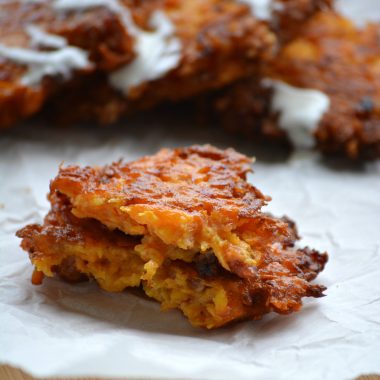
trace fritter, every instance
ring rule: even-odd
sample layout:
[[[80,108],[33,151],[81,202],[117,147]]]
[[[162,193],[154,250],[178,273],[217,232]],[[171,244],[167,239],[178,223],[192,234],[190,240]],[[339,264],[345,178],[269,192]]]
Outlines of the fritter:
[[[21,230],[18,234],[23,237],[22,247],[29,252],[31,260],[36,268],[35,280],[39,277],[38,271],[42,281],[43,275],[51,277],[57,274],[67,281],[74,283],[85,280],[90,277],[94,278],[103,289],[112,292],[122,291],[127,287],[139,286],[143,275],[144,263],[135,250],[135,246],[139,243],[139,238],[125,235],[119,231],[111,231],[95,220],[87,219],[78,219],[71,212],[71,206],[65,197],[53,193],[49,197],[51,204],[51,209],[45,218],[43,225],[30,225]]]
[[[233,0],[153,0],[144,2],[129,0],[91,0],[84,2],[69,0],[54,0],[41,2],[19,1],[0,3],[0,85],[3,90],[0,95],[0,126],[7,126],[38,111],[47,99],[55,95],[55,103],[64,103],[73,120],[94,119],[105,122],[113,121],[129,110],[147,108],[165,100],[177,100],[226,85],[252,73],[257,62],[272,54],[275,39],[267,25],[254,17],[247,6]]]
[[[245,181],[245,175],[250,169],[250,159],[231,150],[224,152],[208,146],[195,146],[188,148],[173,150],[164,149],[154,156],[146,157],[131,163],[115,163],[104,168],[74,167],[61,168],[59,174],[51,183],[51,191],[57,191],[67,196],[73,207],[72,211],[75,216],[83,218],[95,218],[112,230],[116,228],[130,235],[141,235],[152,234],[166,244],[176,246],[185,250],[200,250],[204,252],[212,249],[223,267],[234,272],[246,271],[248,267],[256,265],[260,257],[257,250],[252,248],[240,235],[260,228],[264,229],[260,242],[251,244],[263,244],[263,238],[267,237],[265,244],[271,244],[273,236],[264,230],[276,231],[276,239],[281,236],[284,241],[288,238],[285,224],[269,220],[263,225],[256,217],[267,199],[255,188]]]
[[[80,72],[88,74],[97,68],[108,71],[116,68],[131,61],[134,57],[132,37],[126,31],[118,15],[105,8],[86,9],[81,12],[69,13],[61,12],[57,13],[50,1],[36,2],[19,0],[15,1],[0,2],[0,127],[7,126],[32,115],[40,109],[48,97],[60,87],[62,83],[72,77],[76,78]]]
[[[286,142],[287,138],[296,128],[298,123],[302,124],[302,120],[293,117],[294,130],[284,120],[289,109],[279,107],[279,98],[287,95],[289,100],[293,95],[299,98],[295,110],[300,115],[312,105],[302,103],[309,97],[316,105],[320,102],[320,117],[315,125],[309,123],[305,128],[315,129],[307,133],[310,137],[314,134],[317,146],[323,153],[345,155],[352,159],[371,159],[380,157],[380,53],[379,24],[371,24],[360,30],[352,22],[333,12],[320,12],[306,23],[300,36],[285,44],[276,57],[260,74],[249,81],[245,81],[232,86],[222,94],[218,95],[214,104],[219,119],[231,130],[258,138],[265,138],[271,141]],[[259,78],[270,78],[273,82],[263,81]],[[309,111],[307,117],[312,117]]]
[[[185,56],[180,66],[166,77],[152,82],[127,95],[115,90],[109,83],[107,75],[101,74],[71,83],[65,87],[51,100],[46,109],[53,119],[65,123],[96,121],[102,124],[110,124],[129,114],[148,109],[163,102],[176,102],[193,97],[199,94],[214,91],[238,80],[258,73],[260,66],[273,56],[274,49],[300,32],[305,22],[320,9],[326,9],[331,6],[332,0],[280,0],[269,2],[249,1],[210,1],[198,0],[190,2],[182,1],[182,5],[188,8],[188,12],[176,12],[180,16],[185,15],[185,19],[176,21],[178,35],[182,37]],[[198,33],[196,37],[189,34],[189,30]],[[193,24],[198,25],[195,30]]]
[[[294,244],[298,237],[293,223],[286,219],[278,219],[260,211],[269,199],[246,181],[246,175],[250,170],[250,159],[230,149],[224,151],[208,146],[194,146],[171,150],[165,149],[154,155],[127,164],[120,162],[101,168],[63,167],[51,184],[50,200],[52,208],[43,225],[30,225],[17,233],[23,239],[22,246],[29,254],[36,271],[34,282],[40,282],[43,276],[59,275],[67,280],[78,281],[84,278],[93,278],[107,291],[120,291],[129,286],[141,286],[147,295],[159,301],[164,309],[179,308],[195,326],[214,328],[240,319],[258,319],[270,311],[286,314],[300,309],[302,297],[320,297],[325,287],[310,283],[324,267],[328,256],[307,248],[297,249]]]
[[[278,45],[282,46],[284,44],[297,37],[302,36],[304,28],[304,24],[310,20],[314,15],[320,11],[327,11],[333,9],[335,1],[333,0],[278,0],[276,1],[271,1],[273,10],[271,24],[271,28],[275,33],[278,41]]]

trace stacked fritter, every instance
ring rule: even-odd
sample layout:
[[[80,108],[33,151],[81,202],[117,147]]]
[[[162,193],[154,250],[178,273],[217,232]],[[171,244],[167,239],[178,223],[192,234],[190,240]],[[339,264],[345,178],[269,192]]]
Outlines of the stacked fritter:
[[[324,267],[328,256],[307,248],[299,249],[294,246],[297,236],[294,225],[288,219],[279,219],[260,211],[269,199],[246,181],[246,175],[250,170],[250,159],[230,149],[224,151],[208,146],[194,146],[172,150],[164,149],[154,156],[126,164],[119,162],[100,168],[72,166],[60,169],[58,176],[52,181],[50,194],[51,210],[42,225],[30,225],[18,232],[23,248],[28,251],[35,270],[32,282],[40,283],[44,276],[58,276],[72,282],[94,278],[104,290],[116,292],[132,287],[141,286],[147,295],[159,301],[164,309],[179,308],[194,326],[215,328],[240,319],[259,319],[266,313],[273,311],[284,314],[300,310],[302,297],[321,297],[324,287],[310,283]]]
[[[277,39],[287,40],[296,32],[301,24],[319,9],[327,7],[332,0],[282,0],[263,2],[255,0],[87,0],[83,1],[65,0],[9,0],[0,4],[0,126],[8,126],[39,111],[47,100],[52,100],[48,107],[61,119],[67,122],[88,120],[103,123],[110,123],[129,113],[152,107],[164,101],[177,101],[220,88],[256,73],[259,66],[273,55]]]

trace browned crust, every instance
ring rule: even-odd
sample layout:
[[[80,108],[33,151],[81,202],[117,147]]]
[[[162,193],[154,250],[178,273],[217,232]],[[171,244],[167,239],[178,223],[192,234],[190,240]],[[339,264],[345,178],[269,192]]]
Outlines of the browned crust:
[[[228,298],[228,306],[222,318],[214,321],[214,328],[244,319],[260,319],[263,315],[272,311],[282,314],[286,314],[300,310],[302,297],[320,297],[325,287],[309,284],[324,267],[328,256],[309,249],[293,249],[296,233],[294,223],[286,219],[293,238],[281,250],[266,250],[262,260],[255,270],[255,278],[243,279],[223,269],[214,255],[210,253],[197,255],[192,263],[186,263],[180,260],[166,260],[151,281],[141,281],[148,292],[150,288],[162,287],[165,280],[173,278],[178,271],[185,275],[189,286],[195,296],[206,287],[215,287],[215,289],[224,289]],[[65,246],[79,246],[84,250],[96,252],[96,248],[109,247],[125,248],[125,254],[129,255],[132,248],[140,242],[140,238],[128,236],[117,231],[110,231],[96,220],[76,218],[71,212],[72,207],[66,197],[53,192],[50,197],[52,208],[46,217],[43,225],[30,225],[17,232],[17,236],[22,239],[21,247],[28,252],[32,263],[37,264],[43,261],[53,263],[50,270],[66,281],[74,283],[88,279],[88,275],[81,272],[76,265],[76,256],[64,257]],[[35,271],[32,282],[37,285],[42,283],[43,276],[41,272]],[[191,322],[206,327],[197,319],[193,321],[189,315]],[[261,238],[266,239],[262,231],[257,230]],[[56,261],[62,251],[62,260]],[[106,269],[107,259],[103,258],[104,262]],[[265,223],[265,215],[261,223]]]
[[[278,126],[277,117],[270,109],[272,92],[261,85],[261,77],[269,77],[282,80],[296,87],[317,89],[327,94],[332,104],[320,124],[315,134],[318,146],[324,153],[345,155],[352,159],[371,159],[380,157],[380,78],[379,64],[380,60],[379,25],[370,25],[362,30],[357,29],[350,21],[332,12],[321,12],[313,17],[305,26],[302,35],[286,44],[272,63],[266,67],[261,75],[252,79],[235,85],[217,98],[214,104],[220,117],[230,130],[247,134],[255,138],[266,138],[273,141],[286,142],[286,135]]]
[[[165,256],[158,264],[156,271],[145,285],[149,294],[154,294],[154,287],[162,285],[167,277],[184,270],[187,277],[229,288],[233,295],[235,313],[226,315],[225,324],[235,319],[248,318],[256,319],[270,311],[286,314],[300,309],[303,297],[321,297],[324,287],[310,283],[324,267],[328,256],[307,248],[297,250],[295,243],[298,237],[294,223],[287,218],[279,219],[259,211],[267,200],[256,188],[246,182],[246,175],[250,168],[248,158],[230,149],[224,151],[210,146],[194,146],[172,150],[165,149],[154,155],[126,164],[120,162],[102,168],[80,167],[61,168],[57,177],[52,181],[50,197],[53,209],[46,218],[43,226],[30,225],[17,233],[23,239],[22,247],[30,253],[31,260],[35,263],[49,257],[49,252],[54,251],[57,260],[57,248],[62,244],[79,244],[87,251],[87,247],[120,246],[125,239],[130,250],[133,242],[140,241],[143,245],[147,237],[151,239],[141,257],[150,262],[157,249]],[[80,279],[80,273],[75,272],[75,261],[64,261],[53,270],[68,280]],[[183,248],[181,258],[170,259],[168,247]],[[120,209],[130,213],[132,207],[137,207],[137,213],[120,214]],[[128,231],[137,235],[132,241]],[[137,250],[141,255],[142,244]],[[138,218],[147,217],[143,222]]]
[[[245,181],[246,174],[251,171],[251,160],[231,149],[223,151],[208,145],[174,149],[164,149],[154,156],[147,156],[131,163],[117,162],[108,166],[96,168],[90,167],[81,168],[76,166],[61,168],[59,174],[51,183],[51,192],[57,191],[65,194],[73,198],[82,195],[100,196],[120,198],[123,206],[142,204],[149,204],[165,208],[189,212],[194,212],[206,210],[209,215],[214,211],[244,217],[255,217],[260,207],[266,203],[266,199],[260,191]]]
[[[181,63],[178,68],[159,80],[144,84],[123,95],[110,87],[104,73],[117,68],[133,59],[134,55],[133,48],[134,40],[123,27],[118,16],[103,8],[96,8],[80,12],[53,13],[48,1],[42,4],[22,3],[18,1],[1,5],[0,9],[6,17],[0,18],[0,42],[12,46],[28,46],[28,40],[23,27],[31,21],[50,32],[66,37],[71,44],[87,50],[94,65],[91,71],[95,72],[88,81],[75,74],[72,82],[67,88],[58,80],[50,80],[37,89],[39,105],[24,111],[25,103],[18,100],[17,93],[20,87],[18,80],[23,72],[22,67],[0,60],[0,85],[9,89],[5,95],[0,97],[0,126],[7,126],[38,111],[46,100],[54,93],[59,92],[55,101],[57,111],[62,108],[61,115],[70,115],[71,120],[95,120],[108,123],[116,120],[126,113],[140,109],[151,107],[165,100],[178,100],[192,96],[198,93],[218,88],[250,74],[256,62],[270,55],[274,44],[274,37],[265,24],[255,19],[250,13],[248,7],[233,0],[200,0],[186,1],[174,0],[141,2],[124,0],[125,4],[130,7],[136,22],[147,29],[150,16],[154,10],[164,10],[175,26],[183,47]],[[9,108],[10,103],[15,105]]]
[[[274,19],[272,27],[275,32],[279,42],[282,45],[297,37],[302,35],[306,23],[319,11],[326,11],[332,9],[334,4],[334,0],[277,0],[277,6],[274,13]]]
[[[345,154],[351,158],[375,158],[380,156],[380,73],[379,66],[380,58],[379,25],[370,25],[362,30],[357,29],[350,21],[338,15],[331,13],[321,13],[310,21],[303,35],[285,47],[271,70],[273,76],[281,79],[295,86],[318,89],[328,94],[331,101],[331,106],[322,121],[316,133],[316,137],[319,148],[326,153],[334,153]]]
[[[56,34],[66,38],[69,44],[82,48],[89,52],[90,60],[96,63],[99,68],[112,70],[129,61],[133,58],[133,40],[124,28],[118,15],[105,8],[100,7],[92,8],[79,12],[66,12],[54,10],[51,6],[51,1],[35,2],[8,1],[1,5],[0,34],[1,43],[9,46],[24,47],[29,47],[29,38],[25,31],[25,26],[32,24],[51,34]]]
[[[314,15],[318,10],[331,8],[332,0],[280,0],[271,25],[259,23],[250,15],[247,6],[232,1],[214,2],[194,1],[190,3],[183,2],[180,8],[169,12],[175,21],[185,49],[183,60],[179,68],[166,77],[134,90],[127,98],[110,87],[107,82],[107,78],[102,75],[72,84],[65,88],[52,101],[47,108],[56,120],[65,123],[84,121],[96,121],[102,124],[109,124],[115,122],[125,115],[150,108],[164,101],[176,102],[202,93],[216,90],[247,76],[258,73],[260,66],[270,58],[276,35],[277,44],[282,44],[298,35],[306,21]],[[284,134],[267,126],[269,136]],[[260,102],[260,94],[254,94],[255,99]],[[270,34],[268,28],[271,28],[275,35]],[[235,119],[232,125],[240,123]],[[193,17],[182,17],[189,14]],[[182,12],[182,8],[188,10]],[[215,4],[213,9],[211,4]]]
[[[133,57],[133,42],[122,25],[118,16],[103,8],[98,8],[78,13],[59,13],[59,17],[51,8],[48,1],[41,3],[29,3],[18,1],[0,3],[0,42],[5,45],[25,48],[29,46],[29,38],[25,30],[25,26],[31,24],[36,25],[47,32],[65,37],[70,44],[88,50],[90,60],[94,63],[94,67],[86,69],[86,73],[93,70],[97,67],[103,70],[110,70],[130,61]],[[9,126],[20,120],[29,117],[39,111],[48,97],[62,85],[62,78],[45,78],[41,85],[33,88],[20,85],[19,80],[25,71],[24,67],[10,62],[0,57],[0,127]],[[74,73],[75,78],[80,73]]]

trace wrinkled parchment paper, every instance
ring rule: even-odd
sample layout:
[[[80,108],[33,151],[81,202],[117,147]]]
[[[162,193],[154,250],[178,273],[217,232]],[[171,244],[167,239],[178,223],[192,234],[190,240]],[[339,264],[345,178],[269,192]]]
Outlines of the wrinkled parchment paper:
[[[78,376],[83,375],[199,379],[350,379],[365,373],[380,373],[380,161],[361,165],[323,159],[315,152],[299,151],[286,158],[285,152],[265,150],[229,136],[214,128],[195,128],[173,120],[157,123],[152,116],[129,121],[128,127],[96,128],[91,127],[59,128],[48,125],[19,126],[0,135],[0,362],[19,366],[37,376]],[[256,155],[255,174],[249,178],[259,189],[273,197],[269,210],[279,216],[285,214],[297,221],[303,239],[301,244],[330,252],[330,262],[317,281],[328,286],[326,298],[306,300],[302,312],[288,316],[269,315],[259,322],[247,322],[212,332],[192,328],[178,311],[160,312],[157,304],[132,293],[110,294],[100,290],[93,282],[74,286],[52,279],[37,287],[30,284],[32,268],[27,256],[19,247],[15,231],[26,224],[41,221],[48,208],[46,196],[50,179],[54,177],[60,163],[97,164],[101,165],[123,157],[126,161],[156,152],[160,147],[186,145],[195,143],[211,143],[221,147],[232,146],[246,154]],[[373,4],[380,10],[380,4],[375,0]]]

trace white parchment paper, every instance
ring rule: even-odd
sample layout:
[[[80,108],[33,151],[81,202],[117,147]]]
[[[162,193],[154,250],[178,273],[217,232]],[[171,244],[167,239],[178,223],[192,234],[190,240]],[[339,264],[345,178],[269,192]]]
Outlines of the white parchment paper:
[[[90,127],[60,128],[51,125],[18,127],[0,134],[0,362],[19,366],[38,376],[61,375],[135,376],[145,378],[226,379],[350,379],[365,373],[380,373],[380,162],[365,164],[347,164],[343,161],[322,159],[318,153],[300,151],[287,158],[283,152],[269,151],[225,134],[215,128],[196,128],[171,120],[159,123],[152,117],[142,117],[124,126],[103,129]],[[30,282],[32,268],[26,253],[19,248],[19,241],[13,234],[27,223],[41,222],[48,208],[46,197],[49,182],[56,174],[59,163],[104,164],[123,157],[127,160],[154,153],[161,147],[187,145],[194,143],[211,143],[221,147],[231,146],[244,153],[258,156],[254,175],[249,178],[260,190],[274,198],[268,209],[279,216],[285,214],[297,221],[303,239],[301,244],[330,252],[330,262],[317,281],[328,286],[326,298],[306,300],[302,312],[288,316],[269,315],[259,322],[246,322],[231,327],[210,332],[192,328],[178,311],[162,313],[155,302],[143,299],[132,293],[108,294],[92,283],[73,286],[54,279],[46,280],[42,286],[32,286]]]

